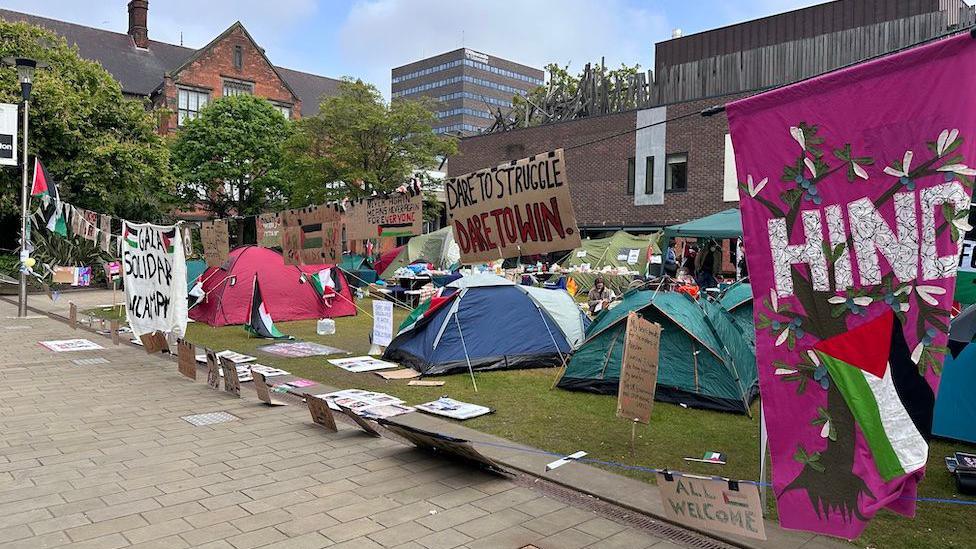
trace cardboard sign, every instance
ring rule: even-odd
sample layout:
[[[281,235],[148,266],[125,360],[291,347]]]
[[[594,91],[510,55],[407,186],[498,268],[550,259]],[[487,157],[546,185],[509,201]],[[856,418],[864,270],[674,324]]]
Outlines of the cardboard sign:
[[[229,244],[229,236],[228,223],[226,220],[202,221],[201,230],[201,239],[204,250],[204,258],[207,265],[211,267],[220,267],[227,259],[230,253]]]
[[[253,382],[256,390],[257,397],[263,402],[268,405],[275,406],[283,406],[288,404],[277,400],[272,397],[267,384],[265,375],[257,371],[252,371]]]
[[[270,213],[257,216],[255,220],[257,243],[259,246],[267,248],[281,247],[282,243],[282,232],[280,216],[276,213]]]
[[[120,322],[117,320],[113,320],[110,324],[111,336],[113,345],[120,345],[120,334],[119,336]]]
[[[99,214],[96,212],[88,210],[79,210],[81,214],[81,220],[82,236],[87,240],[97,243],[99,230]]]
[[[306,395],[306,402],[313,421],[315,423],[322,426],[331,432],[337,432],[337,427],[331,410],[325,400],[310,395]]]
[[[240,398],[240,382],[237,370],[237,365],[233,362],[224,357],[220,357],[220,362],[224,380],[224,390]]]
[[[483,467],[489,471],[499,474],[505,474],[504,470],[498,463],[483,455],[474,448],[469,441],[437,433],[424,430],[385,419],[380,419],[379,423],[394,433],[409,441],[419,448],[445,454]]]
[[[40,341],[39,344],[54,352],[67,352],[80,351],[101,350],[103,347],[86,339],[70,339],[65,340]]]
[[[77,313],[77,305],[70,301],[69,306],[69,316],[68,314],[69,326],[73,329],[77,329],[78,322]]]
[[[18,106],[14,104],[0,103],[0,165],[18,166]]]
[[[282,226],[282,246],[285,264],[289,265],[328,264],[338,264],[341,259],[341,215],[337,205],[323,205],[283,211],[280,215]]]
[[[421,194],[413,196],[402,193],[396,193],[390,197],[365,199],[352,202],[347,205],[344,220],[347,240],[359,240],[383,237],[397,237],[417,235],[421,234],[423,223],[423,198]]]
[[[445,183],[449,223],[453,228],[455,239],[461,251],[461,258],[463,263],[478,263],[490,260],[574,249],[580,247],[581,242],[565,173],[565,166],[562,148],[557,150],[449,179]]]
[[[178,371],[185,377],[195,381],[197,372],[195,356],[195,345],[183,339],[178,339],[177,343],[178,351]]]
[[[389,301],[375,300],[372,302],[373,312],[373,318],[372,343],[381,346],[387,346],[391,343],[393,336],[393,303]]]
[[[101,215],[99,228],[101,232],[98,242],[102,251],[108,253],[110,252],[111,235],[111,225],[112,217],[107,215]]]
[[[218,364],[218,359],[215,353],[212,350],[206,349],[206,357],[208,369],[208,385],[212,390],[220,390],[220,368]]]
[[[617,417],[637,421],[649,425],[658,374],[658,361],[661,327],[657,324],[650,322],[632,312],[628,314],[621,371],[618,392]]]
[[[168,353],[169,347],[166,337],[162,332],[158,331],[140,335],[139,338],[147,354],[152,354],[166,350]]]
[[[382,436],[366,419],[353,410],[342,405],[336,404],[339,409],[365,432],[371,436],[378,438]]]
[[[657,482],[666,516],[670,521],[704,531],[719,531],[762,540],[766,539],[758,486],[732,481],[706,479],[684,475],[657,473]]]
[[[181,231],[175,226],[163,226],[146,223],[135,224],[122,220],[122,252],[123,282],[126,300],[125,307],[129,325],[135,336],[160,331],[182,336],[185,332],[188,316],[186,266]]]
[[[73,267],[55,266],[52,270],[52,283],[77,285],[77,268]]]

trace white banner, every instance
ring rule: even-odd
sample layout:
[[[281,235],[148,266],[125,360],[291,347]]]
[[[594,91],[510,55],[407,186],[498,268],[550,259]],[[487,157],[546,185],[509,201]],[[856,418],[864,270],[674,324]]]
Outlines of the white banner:
[[[18,135],[17,129],[18,115],[18,109],[17,105],[13,104],[0,103],[0,165],[16,166],[18,163],[17,157]]]
[[[127,318],[130,326],[136,336],[156,331],[171,332],[180,338],[184,335],[187,322],[186,275],[186,265],[181,233],[176,226],[164,226],[149,224],[133,224],[123,220],[121,246]]]
[[[388,346],[392,340],[393,336],[393,303],[388,301],[373,300],[373,316],[374,318],[372,336],[372,343],[381,346]]]

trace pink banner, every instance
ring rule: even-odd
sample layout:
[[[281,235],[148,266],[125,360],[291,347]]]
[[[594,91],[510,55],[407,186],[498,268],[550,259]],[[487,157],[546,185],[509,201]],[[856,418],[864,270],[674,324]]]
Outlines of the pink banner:
[[[961,233],[965,233],[976,158],[976,110],[972,96],[976,42],[966,33],[729,104],[727,108],[739,179],[745,250],[754,294],[758,368],[769,433],[773,484],[782,526],[854,539],[881,507],[913,517],[917,483],[924,477],[933,406],[943,359]]]

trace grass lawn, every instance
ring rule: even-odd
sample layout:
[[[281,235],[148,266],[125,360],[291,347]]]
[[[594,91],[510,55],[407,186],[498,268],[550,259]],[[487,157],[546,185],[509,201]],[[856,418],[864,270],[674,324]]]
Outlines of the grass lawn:
[[[255,348],[270,342],[248,337],[241,326],[215,328],[199,323],[189,324],[187,339],[198,345],[220,350],[227,348],[257,356],[259,362],[291,371],[291,373],[341,388],[358,388],[388,392],[416,405],[443,395],[493,408],[496,413],[463,422],[468,427],[550,451],[566,454],[585,449],[594,459],[744,479],[758,479],[758,402],[753,405],[753,417],[691,409],[664,403],[655,403],[650,426],[637,425],[636,458],[630,451],[631,422],[615,418],[616,401],[614,397],[551,389],[558,371],[549,369],[475,373],[480,392],[475,393],[468,374],[438,377],[447,383],[442,387],[409,387],[406,381],[387,381],[371,373],[353,374],[329,365],[325,357],[284,358],[262,353]],[[864,547],[907,547],[920,548],[973,547],[973,534],[969,529],[976,518],[976,506],[919,502],[917,519],[909,520],[883,510],[854,544]],[[367,353],[371,319],[363,314],[336,320],[337,332],[332,336],[317,336],[314,321],[278,323],[279,330],[298,339],[320,343],[361,355]],[[956,450],[976,451],[976,447],[937,441],[931,445],[927,479],[920,486],[920,497],[955,498],[954,485],[944,466],[942,457]],[[723,466],[686,462],[683,457],[699,457],[707,450],[726,452],[729,464]],[[611,467],[614,472],[652,482],[652,475]],[[396,324],[406,318],[406,311],[395,309]],[[112,311],[92,310],[96,316],[110,317]],[[368,299],[359,303],[364,310],[372,310]]]

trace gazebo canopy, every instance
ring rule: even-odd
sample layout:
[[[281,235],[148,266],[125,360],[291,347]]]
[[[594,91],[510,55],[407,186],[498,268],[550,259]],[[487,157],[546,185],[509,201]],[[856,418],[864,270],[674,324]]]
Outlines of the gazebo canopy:
[[[740,211],[736,207],[691,221],[666,227],[664,231],[665,238],[669,240],[677,237],[694,238],[741,238],[743,233]]]

